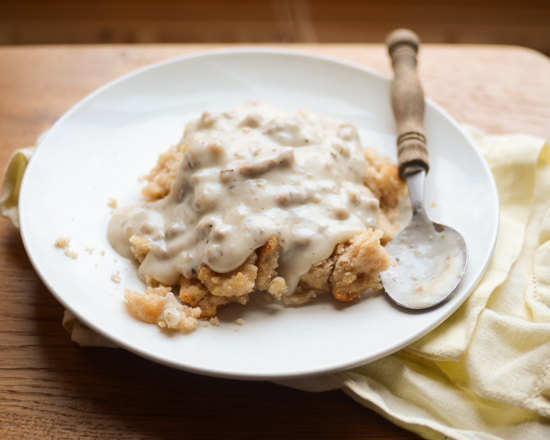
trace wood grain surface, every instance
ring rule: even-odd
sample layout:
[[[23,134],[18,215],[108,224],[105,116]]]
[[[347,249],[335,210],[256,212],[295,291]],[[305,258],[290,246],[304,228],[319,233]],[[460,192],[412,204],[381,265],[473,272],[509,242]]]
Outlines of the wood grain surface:
[[[364,408],[340,391],[317,394],[298,391],[267,382],[248,382],[208,378],[167,368],[120,349],[82,348],[73,343],[61,325],[63,309],[41,282],[28,260],[18,232],[6,219],[0,219],[0,439],[66,439],[242,438],[413,439],[415,435],[394,425],[371,410]],[[77,101],[107,81],[136,68],[161,59],[224,47],[217,45],[100,46],[0,47],[0,165],[4,168],[13,150],[33,144],[36,138]],[[462,123],[475,125],[490,133],[523,132],[550,139],[550,61],[534,51],[513,47],[467,46],[428,46],[421,49],[419,72],[426,94]],[[391,72],[383,45],[353,45],[293,45],[288,49],[325,54],[367,66],[386,74]]]

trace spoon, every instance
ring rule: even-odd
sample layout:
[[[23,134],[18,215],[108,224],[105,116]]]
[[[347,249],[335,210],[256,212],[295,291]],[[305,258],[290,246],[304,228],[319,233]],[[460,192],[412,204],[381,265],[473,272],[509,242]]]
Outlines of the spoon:
[[[388,253],[395,258],[396,264],[381,274],[382,283],[389,297],[400,306],[411,309],[426,309],[441,303],[452,294],[462,279],[467,264],[468,254],[464,239],[459,233],[450,227],[433,222],[428,218],[423,205],[425,177],[429,169],[428,154],[423,126],[424,110],[424,94],[416,73],[417,55],[420,39],[414,32],[404,29],[398,29],[390,34],[386,41],[395,75],[392,85],[391,93],[392,105],[398,133],[397,143],[399,176],[407,182],[413,213],[412,219],[406,228],[396,235],[386,246]]]

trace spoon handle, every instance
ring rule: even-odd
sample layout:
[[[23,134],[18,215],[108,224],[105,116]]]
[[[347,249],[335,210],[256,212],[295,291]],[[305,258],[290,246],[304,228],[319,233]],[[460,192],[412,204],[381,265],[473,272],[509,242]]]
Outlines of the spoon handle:
[[[386,41],[395,76],[392,83],[391,94],[392,105],[398,132],[397,144],[399,176],[404,179],[411,174],[423,170],[427,173],[429,169],[428,153],[423,126],[424,112],[424,94],[416,70],[417,61],[416,57],[420,43],[419,37],[412,31],[405,29],[398,29],[389,34]]]

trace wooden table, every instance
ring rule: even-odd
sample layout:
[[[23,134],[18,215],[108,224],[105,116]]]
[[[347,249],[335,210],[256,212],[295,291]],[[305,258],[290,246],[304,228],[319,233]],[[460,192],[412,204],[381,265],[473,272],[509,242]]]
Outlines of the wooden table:
[[[121,349],[83,348],[74,344],[61,325],[63,309],[38,278],[25,253],[18,231],[6,220],[0,220],[0,439],[40,439],[77,438],[81,439],[194,438],[342,438],[413,439],[415,435],[397,427],[372,411],[357,404],[339,390],[318,394],[302,392],[266,382],[244,382],[203,377],[158,365]],[[218,45],[135,45],[129,46],[0,47],[0,165],[4,168],[13,150],[33,144],[36,138],[77,101],[105,82],[140,66],[170,57],[225,47]],[[490,133],[520,132],[550,138],[550,60],[537,52],[516,47],[490,46],[424,46],[420,56],[420,74],[427,95],[462,123],[472,124]],[[390,65],[382,45],[343,45],[293,45],[288,49],[325,54],[367,66],[389,75]]]

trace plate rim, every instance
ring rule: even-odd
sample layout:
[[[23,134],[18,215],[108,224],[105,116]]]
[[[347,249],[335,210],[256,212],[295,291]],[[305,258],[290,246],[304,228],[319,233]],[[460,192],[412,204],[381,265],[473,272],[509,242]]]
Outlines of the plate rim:
[[[489,178],[489,183],[495,196],[493,208],[495,216],[495,223],[490,240],[490,247],[481,269],[462,300],[456,303],[430,325],[426,326],[423,330],[392,345],[366,360],[364,359],[344,364],[332,365],[311,371],[298,371],[294,373],[279,374],[261,373],[256,374],[227,372],[212,368],[197,367],[179,364],[150,353],[137,347],[122,342],[74,310],[46,279],[39,269],[39,264],[33,256],[25,228],[24,204],[20,203],[20,231],[26,253],[36,273],[52,295],[68,310],[87,326],[94,331],[118,346],[147,359],[177,369],[207,376],[240,380],[289,380],[308,377],[313,377],[348,370],[380,359],[406,347],[436,328],[447,319],[466,301],[482,279],[490,263],[496,245],[500,224],[500,206],[497,186],[489,166],[472,137],[461,125],[436,103],[427,97],[426,101],[431,106],[463,135],[468,140]],[[190,59],[219,56],[266,54],[290,56],[298,58],[308,58],[333,63],[367,73],[385,81],[391,81],[388,77],[367,67],[330,56],[311,53],[306,51],[271,48],[247,48],[217,49],[167,58],[132,70],[111,80],[89,93],[72,106],[52,125],[40,142],[44,142],[53,131],[81,107],[105,90],[129,78],[160,67]],[[22,179],[20,193],[20,201],[25,199],[28,167]],[[32,159],[27,166],[32,168]],[[43,150],[37,149],[35,156]]]

